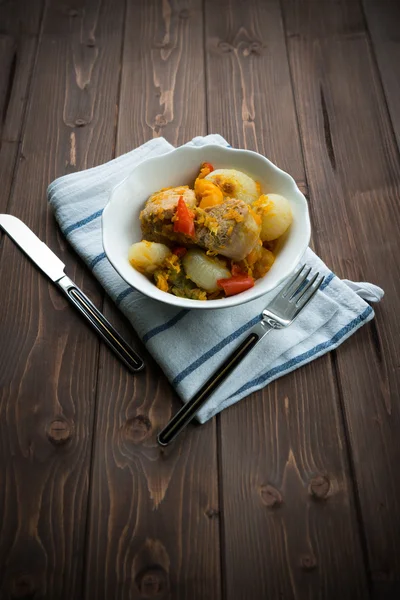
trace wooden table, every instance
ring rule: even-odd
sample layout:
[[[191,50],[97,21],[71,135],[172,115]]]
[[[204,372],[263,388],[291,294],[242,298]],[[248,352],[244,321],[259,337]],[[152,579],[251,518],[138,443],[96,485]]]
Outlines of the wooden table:
[[[378,283],[387,292],[372,321],[335,351],[246,398],[202,427],[191,426],[175,445],[163,451],[155,443],[156,434],[180,403],[158,367],[148,355],[145,374],[132,378],[59,293],[3,235],[0,240],[0,599],[131,600],[146,598],[180,600],[400,599],[400,351],[399,284],[400,174],[400,3],[395,0],[3,0],[0,5],[0,111],[1,117],[0,210],[20,217],[66,262],[67,272],[142,353],[143,346],[61,235],[46,202],[46,186],[56,177],[103,163],[158,135],[177,145],[208,132],[221,132],[233,146],[257,150],[291,173],[309,200],[313,227],[312,246],[339,276]]]

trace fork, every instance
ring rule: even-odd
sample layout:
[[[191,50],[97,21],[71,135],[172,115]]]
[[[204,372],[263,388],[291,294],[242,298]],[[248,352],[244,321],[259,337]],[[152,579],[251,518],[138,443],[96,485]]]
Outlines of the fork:
[[[256,324],[246,338],[228,357],[224,362],[203,385],[198,391],[173,417],[162,431],[158,434],[157,441],[161,446],[165,446],[175,439],[178,435],[194,417],[196,413],[214,392],[267,333],[275,329],[281,329],[290,325],[311,300],[323,282],[324,277],[319,277],[319,271],[308,280],[312,269],[303,264],[294,274],[283,289],[278,293],[264,310],[260,322]]]

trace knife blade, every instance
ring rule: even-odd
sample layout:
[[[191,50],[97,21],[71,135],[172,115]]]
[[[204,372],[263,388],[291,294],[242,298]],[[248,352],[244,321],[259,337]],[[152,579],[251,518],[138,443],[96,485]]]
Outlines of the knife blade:
[[[65,265],[48,246],[44,243],[19,219],[9,214],[0,214],[0,227],[51,281],[55,283],[68,299],[81,313],[131,372],[138,372],[144,368],[144,363],[142,359],[128,344],[90,300],[64,272]]]

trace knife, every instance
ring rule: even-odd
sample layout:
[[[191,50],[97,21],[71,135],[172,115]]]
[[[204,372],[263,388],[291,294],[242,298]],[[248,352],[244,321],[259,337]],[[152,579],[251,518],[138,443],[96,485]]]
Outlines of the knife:
[[[145,365],[141,358],[120,335],[89,299],[64,272],[65,266],[62,262],[45,243],[41,242],[39,238],[19,219],[9,214],[0,214],[0,226],[8,235],[26,254],[61,290],[72,304],[80,311],[93,327],[131,372],[137,372],[143,369]]]

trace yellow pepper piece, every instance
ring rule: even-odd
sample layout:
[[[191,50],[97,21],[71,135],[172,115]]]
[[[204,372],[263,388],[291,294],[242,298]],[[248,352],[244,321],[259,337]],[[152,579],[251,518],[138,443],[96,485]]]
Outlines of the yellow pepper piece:
[[[220,188],[213,183],[207,180],[197,178],[195,182],[194,190],[197,198],[200,202],[199,207],[203,209],[215,206],[223,202],[223,194]]]

